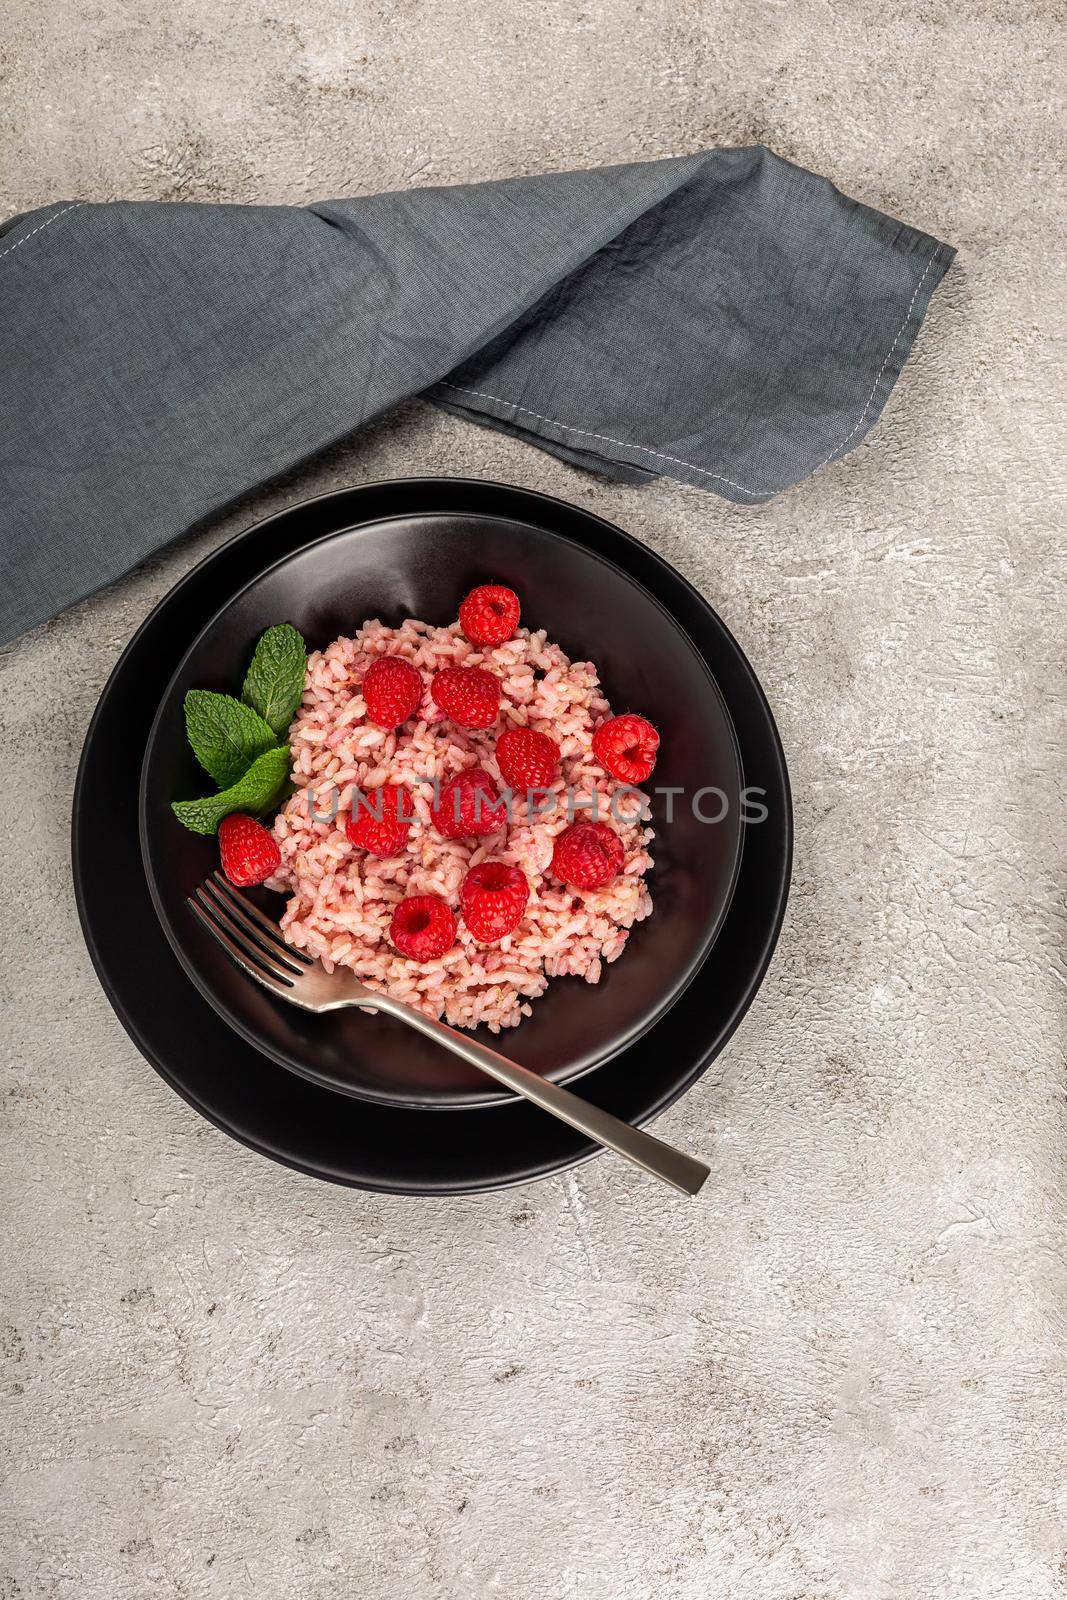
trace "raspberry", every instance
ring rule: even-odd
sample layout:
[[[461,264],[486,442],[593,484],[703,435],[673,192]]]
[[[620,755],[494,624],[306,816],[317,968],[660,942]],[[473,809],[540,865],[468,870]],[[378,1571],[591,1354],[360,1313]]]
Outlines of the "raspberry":
[[[431,694],[435,704],[454,722],[463,727],[478,729],[491,727],[497,718],[501,694],[499,680],[489,671],[476,667],[445,669],[436,673],[432,681]]]
[[[410,792],[404,787],[387,784],[361,794],[357,791],[353,798],[353,808],[345,818],[345,832],[351,843],[373,855],[386,857],[400,854],[406,847],[408,833],[414,813]]]
[[[598,888],[613,880],[622,869],[625,851],[622,841],[612,828],[603,822],[581,821],[568,826],[555,840],[551,868],[553,875],[568,885],[582,889]]]
[[[362,689],[368,720],[377,726],[388,729],[395,728],[412,716],[421,701],[423,685],[421,676],[411,662],[399,656],[384,656],[375,660],[368,669],[363,680]]]
[[[406,898],[395,907],[390,926],[390,940],[399,953],[409,959],[421,962],[433,961],[443,955],[454,945],[457,930],[455,916],[442,896],[433,893]]]
[[[529,885],[520,868],[501,862],[487,861],[474,866],[468,873],[460,889],[460,908],[463,921],[474,938],[480,943],[494,943],[511,933],[522,919],[529,895]]]
[[[513,637],[520,619],[520,604],[517,596],[511,589],[498,585],[482,585],[472,590],[459,607],[459,622],[465,637],[476,646],[498,646]]]
[[[594,754],[603,767],[613,776],[628,783],[637,784],[646,780],[654,770],[659,742],[659,735],[651,723],[639,715],[628,713],[610,719],[597,728],[592,740]]]
[[[277,870],[281,862],[280,848],[272,833],[262,824],[246,814],[232,813],[220,823],[218,831],[222,869],[229,881],[236,886],[245,887],[262,883]]]
[[[505,730],[498,739],[495,752],[499,768],[505,781],[511,788],[521,791],[549,787],[557,776],[560,760],[559,746],[549,736],[528,728],[512,727]]]
[[[507,823],[507,806],[500,796],[492,776],[484,769],[475,767],[462,771],[443,786],[438,804],[432,809],[432,821],[437,832],[444,838],[480,837],[496,832]]]

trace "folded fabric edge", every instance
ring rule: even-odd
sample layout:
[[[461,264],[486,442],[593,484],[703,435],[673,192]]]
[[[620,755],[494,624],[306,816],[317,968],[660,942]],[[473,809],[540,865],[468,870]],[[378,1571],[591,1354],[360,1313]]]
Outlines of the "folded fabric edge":
[[[520,440],[583,470],[614,481],[639,485],[653,481],[661,474],[613,458],[593,450],[582,449],[523,426],[513,419],[495,415],[488,411],[477,411],[441,393],[427,392],[421,398],[441,410],[456,416],[467,423],[472,423]]]
[[[918,280],[896,338],[876,376],[866,405],[853,429],[825,459],[809,469],[809,475],[852,451],[878,421],[910,354],[923,323],[933,295],[957,255],[954,247],[923,235],[915,236],[932,248]]]
[[[955,248],[870,212],[872,219],[907,235],[914,247],[928,246],[930,251],[898,331],[874,379],[868,400],[852,428],[824,459],[810,463],[788,481],[770,486],[748,486],[730,477],[728,464],[720,471],[641,442],[625,441],[574,420],[563,422],[490,392],[442,380],[425,391],[423,398],[467,420],[511,434],[569,461],[624,481],[641,482],[663,476],[709,491],[740,505],[762,504],[854,450],[877,422],[906,363],[934,293],[956,255]]]
[[[15,214],[1,221],[0,222],[0,239],[17,229],[20,224],[32,213],[24,212]]]

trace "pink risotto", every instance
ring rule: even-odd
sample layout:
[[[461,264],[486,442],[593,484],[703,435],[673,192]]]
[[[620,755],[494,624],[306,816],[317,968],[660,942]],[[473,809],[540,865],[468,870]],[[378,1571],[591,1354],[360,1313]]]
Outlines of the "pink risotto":
[[[632,926],[653,909],[644,876],[651,865],[645,799],[607,774],[592,754],[592,734],[611,714],[592,663],[570,661],[543,633],[522,628],[505,644],[478,649],[463,636],[458,623],[443,628],[410,619],[394,630],[374,620],[309,657],[303,702],[290,730],[294,792],[273,823],[282,864],[267,886],[291,895],[281,923],[288,942],[321,959],[328,971],[343,963],[365,981],[456,1027],[501,1029],[518,1025],[552,978],[570,975],[594,984],[622,953]],[[531,886],[525,913],[512,934],[492,945],[479,944],[461,922],[454,946],[438,959],[420,962],[399,955],[388,937],[394,908],[409,896],[440,894],[454,910],[468,869],[488,859],[519,866]],[[484,767],[506,791],[494,753],[498,736],[505,727],[527,727],[549,735],[561,749],[561,769],[550,791],[512,797],[510,823],[487,837],[443,839],[430,823],[435,778],[442,784],[464,768]],[[549,874],[555,838],[573,821],[598,816],[611,822],[626,852],[621,873],[602,889],[577,889]],[[409,789],[415,817],[405,852],[389,859],[370,855],[352,845],[344,827],[355,793],[367,794],[385,783]],[[500,715],[494,727],[478,732],[446,719],[429,696],[432,675],[446,667],[484,666],[501,681]],[[369,723],[360,686],[370,664],[381,655],[405,657],[423,674],[423,699],[412,719],[390,731]]]

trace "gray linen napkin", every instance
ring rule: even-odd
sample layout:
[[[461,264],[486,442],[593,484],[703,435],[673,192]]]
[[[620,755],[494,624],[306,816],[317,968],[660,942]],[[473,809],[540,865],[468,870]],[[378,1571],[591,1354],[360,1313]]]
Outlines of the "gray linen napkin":
[[[563,458],[634,483],[665,474],[748,505],[766,500],[856,445],[879,415],[954,250],[843,196],[829,182],[754,147],[596,170],[334,201],[306,208],[146,203],[62,203],[11,221],[0,232],[0,512],[6,581],[0,593],[0,637],[8,639],[117,577],[231,501],[417,393],[472,420],[519,435]]]

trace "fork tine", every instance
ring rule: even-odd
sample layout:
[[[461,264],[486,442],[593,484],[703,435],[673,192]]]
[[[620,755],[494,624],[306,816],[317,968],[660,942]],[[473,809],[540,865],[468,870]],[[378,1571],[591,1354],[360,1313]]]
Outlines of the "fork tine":
[[[268,976],[265,970],[246,960],[239,947],[201,908],[197,901],[189,896],[187,903],[191,911],[203,927],[234,963],[250,977],[272,992],[284,994],[289,986],[284,980]]]
[[[300,976],[306,969],[306,965],[295,958],[295,954],[280,938],[274,939],[264,931],[261,922],[246,914],[252,907],[233,891],[228,895],[222,894],[213,879],[208,878],[196,892],[203,904],[210,902],[232,930],[240,932],[247,942],[251,941],[266,958],[268,966],[281,967],[294,976]]]
[[[247,919],[256,923],[258,929],[270,939],[272,943],[280,947],[286,958],[307,965],[313,965],[313,958],[289,945],[285,940],[279,926],[250,901],[239,895],[222,873],[216,869],[205,882],[205,886],[210,887],[229,904],[239,907]]]
[[[271,964],[270,958],[248,939],[236,925],[229,923],[214,902],[206,895],[201,886],[187,902],[202,923],[237,964],[267,987],[287,990],[293,986],[294,977]]]

